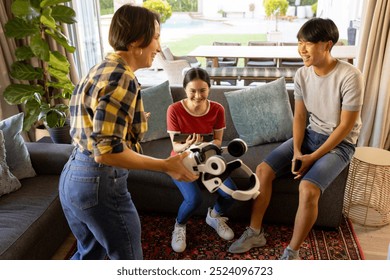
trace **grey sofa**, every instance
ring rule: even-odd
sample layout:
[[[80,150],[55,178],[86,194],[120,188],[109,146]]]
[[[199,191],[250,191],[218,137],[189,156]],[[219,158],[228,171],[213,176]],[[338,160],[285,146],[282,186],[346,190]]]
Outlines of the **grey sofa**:
[[[70,231],[58,198],[58,180],[63,167],[72,151],[73,146],[65,144],[31,143],[26,143],[37,176],[21,180],[22,188],[17,191],[0,198],[0,259],[50,259],[55,252],[65,239]],[[129,170],[128,187],[137,208],[140,212],[160,214],[176,215],[182,200],[181,194],[168,175],[163,173],[143,170]],[[271,202],[265,217],[265,223],[272,223],[293,224],[298,203],[298,183],[291,175],[275,180]],[[319,215],[315,226],[335,228],[339,225],[342,217],[342,208],[345,185],[348,171],[347,167],[337,178],[325,193],[321,196],[319,204]],[[228,105],[223,92],[239,89],[235,87],[213,86],[211,90],[210,99],[219,102],[225,107],[227,127],[224,134],[224,145],[238,136],[231,119]],[[264,157],[281,143],[271,143],[251,147],[241,159],[253,170]],[[167,138],[142,143],[144,154],[160,158],[168,157],[171,150],[171,144],[167,134]],[[246,221],[250,217],[251,201],[236,201],[227,216],[233,220]],[[208,208],[216,198],[216,194],[211,194],[204,188],[202,192],[203,202],[195,214],[205,216]],[[177,101],[185,97],[184,91],[180,85],[173,85],[171,89],[173,100]],[[289,91],[291,105],[293,92]],[[228,155],[227,160],[234,159]]]
[[[131,170],[128,181],[128,187],[136,206],[139,211],[171,214],[175,216],[182,201],[182,195],[167,174],[149,171]],[[273,193],[265,218],[265,223],[293,224],[298,204],[298,189],[299,181],[294,180],[292,176],[287,176],[278,179],[274,182]],[[342,217],[342,209],[346,179],[348,172],[347,167],[337,178],[321,197],[319,203],[319,214],[315,226],[334,228],[339,225]],[[228,104],[223,92],[239,89],[234,86],[212,86],[209,98],[218,102],[224,106],[226,115],[226,129],[224,133],[224,146],[232,139],[239,137],[233,124]],[[239,158],[254,171],[263,158],[282,142],[258,145],[250,147],[247,153]],[[172,147],[167,134],[167,138],[141,143],[144,154],[160,158],[168,157]],[[251,201],[236,201],[227,215],[232,220],[249,220],[251,207]],[[197,215],[206,216],[207,208],[212,205],[217,195],[209,193],[204,187],[203,192],[203,202],[200,208],[196,211]],[[170,85],[173,102],[186,97],[181,85]],[[293,92],[289,90],[290,103],[293,110]],[[230,156],[226,155],[228,160],[234,159]]]
[[[59,201],[58,194],[58,184],[59,176],[65,163],[68,159],[73,147],[72,145],[62,144],[34,143],[26,143],[29,152],[33,167],[37,173],[36,177],[21,179],[22,188],[14,192],[1,197],[0,202],[0,259],[16,260],[19,259],[50,259],[58,248],[66,238],[70,231]]]

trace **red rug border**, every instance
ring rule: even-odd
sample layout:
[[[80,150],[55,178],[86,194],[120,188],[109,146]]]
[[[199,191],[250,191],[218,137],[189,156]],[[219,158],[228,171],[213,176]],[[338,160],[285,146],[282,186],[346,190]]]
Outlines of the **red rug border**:
[[[362,260],[366,260],[364,253],[359,240],[358,236],[356,234],[355,229],[352,222],[350,218],[344,216],[344,217],[348,223],[349,226],[351,230],[355,241],[358,248],[358,250]]]

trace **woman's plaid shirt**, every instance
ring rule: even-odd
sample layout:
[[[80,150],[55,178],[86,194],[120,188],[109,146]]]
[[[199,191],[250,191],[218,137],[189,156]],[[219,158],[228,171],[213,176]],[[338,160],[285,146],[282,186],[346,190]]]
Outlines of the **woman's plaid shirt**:
[[[124,60],[118,54],[109,54],[104,61],[92,68],[87,76],[83,78],[76,87],[73,93],[70,103],[71,127],[71,135],[74,142],[83,153],[94,156],[110,153],[119,153],[123,151],[125,145],[140,153],[140,147],[139,143],[147,129],[147,124],[144,112],[143,103],[141,97],[140,86],[133,72]]]

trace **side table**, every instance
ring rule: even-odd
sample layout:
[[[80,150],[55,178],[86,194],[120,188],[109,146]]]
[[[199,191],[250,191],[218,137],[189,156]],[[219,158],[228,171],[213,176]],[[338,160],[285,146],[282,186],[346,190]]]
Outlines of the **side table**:
[[[346,187],[344,199],[343,210],[344,214],[353,221],[364,226],[381,226],[390,223],[390,151],[372,147],[357,147],[354,155],[351,161]]]

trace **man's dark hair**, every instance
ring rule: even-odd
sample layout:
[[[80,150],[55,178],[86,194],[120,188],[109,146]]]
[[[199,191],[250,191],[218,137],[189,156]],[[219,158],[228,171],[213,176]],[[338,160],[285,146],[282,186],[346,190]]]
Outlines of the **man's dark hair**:
[[[297,34],[297,38],[299,41],[303,41],[315,43],[332,41],[334,46],[336,44],[339,38],[339,34],[338,29],[334,22],[330,19],[316,18],[312,18],[303,24],[303,25],[300,29]]]
[[[186,88],[187,84],[191,82],[196,79],[199,79],[207,83],[207,84],[210,89],[211,85],[210,78],[206,70],[205,70],[201,68],[191,68],[191,69],[187,71],[183,80],[183,87]]]
[[[116,50],[127,51],[130,44],[138,40],[142,42],[138,47],[143,48],[147,47],[151,42],[155,33],[155,24],[156,20],[160,25],[160,19],[159,15],[145,8],[139,6],[135,6],[128,4],[124,4],[114,13],[109,30],[109,42],[115,51]]]

